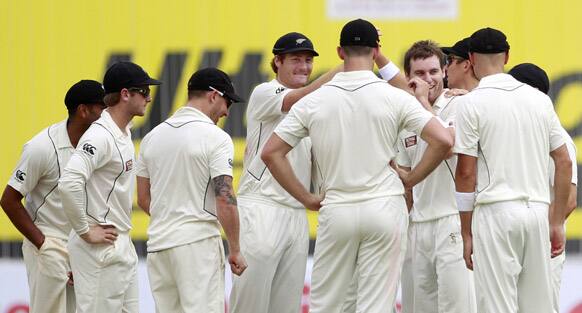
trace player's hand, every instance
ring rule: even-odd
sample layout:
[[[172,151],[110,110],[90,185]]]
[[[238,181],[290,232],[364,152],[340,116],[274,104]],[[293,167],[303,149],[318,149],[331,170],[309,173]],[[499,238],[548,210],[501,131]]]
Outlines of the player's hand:
[[[452,88],[452,89],[447,90],[445,93],[445,97],[450,98],[456,96],[461,96],[467,94],[468,92],[467,90],[463,89]]]
[[[564,226],[562,225],[554,225],[550,224],[550,231],[551,253],[551,257],[553,258],[558,256],[564,252],[565,246],[565,239]]]
[[[230,251],[229,253],[228,260],[232,273],[238,276],[239,276],[244,272],[247,267],[247,264],[245,259],[241,253],[240,252],[240,251],[236,252]]]
[[[71,271],[70,271],[68,272],[67,273],[68,278],[67,285],[70,286],[74,286],[74,282],[73,275]]]
[[[408,87],[414,92],[414,96],[423,104],[428,103],[428,99],[429,91],[430,87],[428,83],[418,77],[414,77],[410,79],[408,83]],[[426,101],[421,101],[424,100]]]
[[[87,242],[93,244],[99,244],[104,243],[109,244],[113,244],[116,239],[117,239],[118,235],[116,228],[112,225],[91,225],[88,232],[79,236]]]
[[[397,173],[399,177],[402,182],[405,189],[408,189],[414,187],[411,184],[410,179],[409,181],[410,172],[406,170],[401,168],[392,160],[389,164]]]
[[[313,211],[320,211],[318,210],[322,207],[321,203],[326,195],[321,195],[309,194],[309,196],[307,200],[303,203],[306,208]]]
[[[463,257],[465,261],[466,265],[466,266],[469,270],[473,270],[473,263],[472,258],[473,250],[472,235],[468,235],[464,234],[466,235],[462,235],[463,241]]]

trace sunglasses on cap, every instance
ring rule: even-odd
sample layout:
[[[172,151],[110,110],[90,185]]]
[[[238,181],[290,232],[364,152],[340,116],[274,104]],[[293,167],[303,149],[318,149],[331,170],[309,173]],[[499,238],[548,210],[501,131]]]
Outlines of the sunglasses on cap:
[[[145,98],[149,97],[150,95],[150,89],[146,87],[132,87],[126,89],[129,90],[129,91],[138,93],[144,97]]]
[[[227,97],[224,93],[211,86],[209,86],[210,89],[217,92],[218,94],[226,100],[227,104],[227,110],[233,103],[231,99]]]

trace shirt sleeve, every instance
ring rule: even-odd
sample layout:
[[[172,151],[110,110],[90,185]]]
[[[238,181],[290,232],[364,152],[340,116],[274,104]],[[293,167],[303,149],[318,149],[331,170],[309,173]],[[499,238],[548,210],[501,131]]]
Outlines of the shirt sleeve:
[[[396,162],[399,166],[408,167],[412,167],[412,163],[410,158],[406,150],[403,142],[403,138],[399,137],[397,141],[397,147]]]
[[[80,235],[89,231],[89,226],[87,216],[85,211],[87,197],[85,187],[86,182],[92,175],[94,171],[104,166],[111,158],[111,148],[106,137],[96,132],[91,133],[87,131],[80,141],[68,164],[67,164],[59,181],[59,189],[64,210],[73,229]]]
[[[559,119],[552,106],[549,111],[550,123],[550,151],[553,151],[565,144],[565,140],[562,134],[562,127],[560,123]]]
[[[147,166],[147,164],[145,156],[145,151],[147,146],[147,142],[145,137],[141,142],[136,168],[136,176],[147,178],[151,177],[150,176]]]
[[[16,190],[23,196],[25,196],[35,188],[39,180],[46,173],[47,161],[46,153],[43,148],[31,142],[29,142],[24,145],[20,160],[10,178],[8,184],[9,185]]]
[[[285,118],[281,122],[277,127],[274,132],[284,141],[291,146],[294,147],[301,141],[301,139],[308,136],[307,121],[307,108],[304,101],[308,98],[304,98],[295,104]]]
[[[284,87],[278,84],[267,83],[259,86],[255,89],[252,95],[247,109],[247,113],[250,117],[262,122],[272,120],[279,117],[285,113],[282,110],[283,101],[286,95],[293,90]]]
[[[571,183],[575,185],[577,185],[577,165],[576,148],[573,142],[571,141],[567,141],[566,144],[567,150],[572,163],[572,174]]]
[[[234,145],[231,138],[224,132],[220,137],[219,141],[210,154],[209,163],[210,175],[212,179],[216,177],[224,175],[233,177]]]
[[[459,101],[457,104],[457,109],[455,133],[455,145],[453,149],[453,153],[463,154],[475,157],[478,157],[478,144],[479,140],[478,119],[478,115],[476,109],[472,103],[468,101],[468,96],[464,96],[463,101]]]
[[[408,99],[403,106],[401,112],[402,127],[405,129],[418,135],[420,135],[424,127],[433,116],[431,113],[424,109],[420,103],[416,99],[410,95],[406,95]]]

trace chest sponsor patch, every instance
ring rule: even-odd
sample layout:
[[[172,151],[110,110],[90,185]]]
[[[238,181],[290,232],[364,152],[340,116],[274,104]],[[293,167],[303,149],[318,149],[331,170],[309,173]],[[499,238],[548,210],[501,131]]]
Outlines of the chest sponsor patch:
[[[133,160],[129,159],[131,160],[126,161],[125,164],[125,171],[128,172],[126,171],[131,171],[133,167]]]
[[[229,167],[232,168],[233,168],[233,160],[229,158],[228,161]]]
[[[405,147],[408,148],[417,144],[417,137],[418,136],[415,135],[405,138]]]
[[[15,178],[20,182],[24,182],[26,174],[26,173],[20,170],[17,170],[15,173]]]
[[[276,89],[275,92],[277,94],[279,94],[285,90],[285,89],[284,87],[280,87]]]
[[[82,149],[85,153],[91,156],[93,156],[95,155],[96,147],[94,146],[89,143],[85,143],[84,145],[83,143]]]

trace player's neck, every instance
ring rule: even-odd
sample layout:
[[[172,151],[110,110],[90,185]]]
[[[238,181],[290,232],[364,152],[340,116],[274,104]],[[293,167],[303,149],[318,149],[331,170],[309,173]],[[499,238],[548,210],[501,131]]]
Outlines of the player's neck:
[[[74,117],[70,117],[67,121],[67,125],[66,126],[68,137],[72,146],[76,147],[81,137],[88,128],[91,125],[87,125],[78,120]]]
[[[366,57],[367,58],[361,57],[346,57],[344,60],[344,70],[345,72],[354,71],[372,71],[374,66],[374,60],[370,58]]]
[[[117,104],[117,105],[109,107],[107,110],[115,124],[118,126],[122,133],[126,134],[126,128],[129,123],[132,119],[134,115],[127,112],[124,107],[122,102]]]

